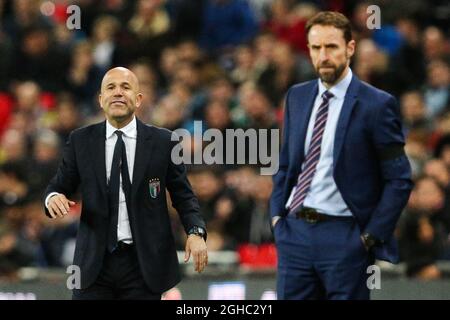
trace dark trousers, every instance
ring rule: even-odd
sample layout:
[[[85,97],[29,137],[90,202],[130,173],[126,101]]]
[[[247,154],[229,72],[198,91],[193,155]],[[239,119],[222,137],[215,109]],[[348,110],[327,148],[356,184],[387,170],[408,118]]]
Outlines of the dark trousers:
[[[352,217],[336,220],[324,221],[313,224],[301,219],[287,217],[279,220],[275,227],[274,232],[278,255],[277,292],[279,300],[329,299],[338,300],[370,299],[370,291],[367,286],[367,280],[370,274],[366,273],[368,266],[374,264],[374,257],[367,252],[360,238],[360,228]]]
[[[161,293],[154,293],[150,291],[146,285],[141,272],[136,252],[134,246],[125,245],[121,245],[111,253],[106,252],[102,268],[97,279],[92,285],[85,289],[74,289],[72,299],[75,300],[135,300],[161,300]]]

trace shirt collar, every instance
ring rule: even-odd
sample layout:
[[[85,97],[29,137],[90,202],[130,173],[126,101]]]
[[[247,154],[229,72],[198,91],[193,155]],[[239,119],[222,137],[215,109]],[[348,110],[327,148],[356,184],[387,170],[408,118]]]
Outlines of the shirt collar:
[[[352,77],[352,72],[350,68],[349,69],[347,75],[339,82],[333,86],[329,89],[328,89],[323,85],[322,81],[318,80],[319,88],[319,96],[323,96],[321,95],[327,90],[331,92],[336,98],[340,99],[344,99],[347,90],[350,84]]]
[[[137,124],[136,117],[134,116],[132,120],[124,127],[120,129],[118,129],[114,127],[110,124],[108,120],[106,122],[106,139],[110,138],[114,134],[116,130],[119,130],[123,132],[124,136],[126,136],[130,138],[136,138],[137,136]]]

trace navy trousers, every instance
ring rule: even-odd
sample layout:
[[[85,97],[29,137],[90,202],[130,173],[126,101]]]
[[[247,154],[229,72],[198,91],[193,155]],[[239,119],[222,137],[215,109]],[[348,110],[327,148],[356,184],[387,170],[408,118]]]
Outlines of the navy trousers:
[[[367,268],[374,263],[375,259],[365,248],[360,238],[361,232],[354,218],[350,217],[337,220],[324,221],[315,223],[310,223],[302,219],[297,219],[289,216],[279,220],[275,226],[274,233],[278,256],[277,291],[278,299],[288,300],[323,299],[343,300],[370,299],[370,291],[367,286],[368,273]]]

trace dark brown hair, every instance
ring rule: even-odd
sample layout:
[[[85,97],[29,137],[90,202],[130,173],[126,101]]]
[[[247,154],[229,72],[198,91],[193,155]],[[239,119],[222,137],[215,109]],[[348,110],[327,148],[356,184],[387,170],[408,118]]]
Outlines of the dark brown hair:
[[[350,22],[347,17],[342,14],[338,12],[328,11],[322,11],[317,14],[308,20],[306,27],[306,35],[308,36],[310,29],[315,25],[332,26],[343,31],[345,41],[347,43],[352,40],[352,31]]]

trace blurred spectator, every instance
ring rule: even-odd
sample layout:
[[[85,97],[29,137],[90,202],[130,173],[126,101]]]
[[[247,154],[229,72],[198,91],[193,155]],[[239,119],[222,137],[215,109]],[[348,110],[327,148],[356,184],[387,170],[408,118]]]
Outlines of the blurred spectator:
[[[362,39],[358,44],[353,62],[353,69],[356,75],[362,80],[370,83],[377,87],[385,90],[392,91],[389,87],[390,83],[388,79],[387,74],[389,60],[387,54],[378,48],[373,40],[369,39]]]
[[[86,117],[96,113],[98,92],[104,72],[101,68],[94,64],[93,57],[93,49],[91,44],[85,40],[75,45],[72,56],[72,62],[67,77],[68,89],[77,100],[81,107],[81,111]]]
[[[136,110],[136,114],[139,119],[145,123],[151,124],[152,115],[158,96],[158,81],[156,72],[153,68],[148,62],[144,60],[140,60],[130,65],[129,69],[137,76],[139,83],[140,91],[144,94],[141,102],[141,106]]]
[[[69,15],[67,11],[69,4],[67,3],[60,2],[55,4],[55,11],[51,18],[53,18],[53,24],[52,36],[55,45],[59,47],[70,56],[70,52],[77,41],[80,41],[81,39],[85,39],[86,35],[83,30],[75,29],[69,29],[66,23],[69,18]],[[84,20],[85,16],[84,14],[82,20]]]
[[[227,77],[219,76],[214,79],[210,80],[204,91],[198,92],[197,95],[192,97],[190,101],[188,106],[189,118],[193,120],[205,120],[205,110],[209,102],[216,101],[222,103],[226,105],[230,111],[238,109],[237,106],[238,102],[235,96],[235,91],[230,81]],[[192,123],[189,125],[192,126]]]
[[[259,176],[254,169],[248,166],[244,166],[235,170],[227,172],[225,176],[225,182],[233,197],[220,204],[223,211],[228,207],[232,213],[229,214],[229,231],[233,236],[237,245],[250,243],[255,244],[260,244],[272,241],[272,236],[270,228],[268,210],[268,200],[270,196],[272,185],[270,177]]]
[[[433,118],[446,111],[450,111],[450,69],[448,64],[443,60],[431,60],[427,69],[427,81],[424,88],[424,96],[427,109],[427,115],[429,118]]]
[[[289,87],[301,81],[309,79],[312,75],[312,69],[311,64],[307,58],[303,56],[296,56],[289,45],[281,42],[277,42],[272,50],[271,58],[267,67],[261,74],[257,83],[269,98],[274,106],[280,106],[281,102]]]
[[[277,128],[277,125],[274,112],[274,107],[268,97],[263,90],[255,86],[249,85],[241,88],[240,97],[240,101],[241,105],[245,112],[246,118],[244,123],[244,127],[249,128],[261,128],[273,129]]]
[[[17,84],[15,88],[15,99],[16,103],[14,107],[15,111],[13,117],[11,126],[26,133],[27,135],[31,135],[35,131],[38,126],[45,125],[46,108],[42,103],[42,94],[41,89],[37,83],[33,81],[25,81]]]
[[[420,176],[422,172],[424,164],[425,164],[429,157],[427,147],[423,136],[418,134],[409,134],[406,138],[405,151],[411,165],[412,173],[413,178]]]
[[[148,57],[156,60],[159,56],[159,51],[169,43],[170,29],[170,18],[164,6],[164,0],[138,0],[135,9],[134,14],[128,24],[129,31],[137,37],[139,49],[141,56]]]
[[[445,194],[445,200],[442,218],[443,218],[444,224],[446,228],[447,237],[447,244],[445,248],[443,255],[446,259],[450,260],[450,135],[445,135],[447,136],[442,137],[437,146],[435,151],[435,155],[440,161],[442,163],[437,165],[438,169],[436,173],[436,175],[442,176],[442,180],[441,185],[443,186]],[[447,169],[447,174],[445,173],[443,168]],[[445,177],[447,177],[447,181],[444,181]],[[439,171],[439,166],[441,168]]]
[[[450,134],[447,134],[440,139],[436,147],[435,152],[435,157],[441,159],[445,165],[448,171],[450,172]]]
[[[130,18],[133,13],[134,7],[134,1],[118,0],[105,0],[107,1],[102,1],[100,10],[107,15],[116,18],[121,24],[125,24]],[[94,24],[95,26],[95,21]]]
[[[167,86],[169,82],[173,80],[176,68],[179,61],[179,54],[175,47],[166,47],[161,51],[161,55],[159,61],[159,70],[160,70],[163,83],[162,84],[163,86]]]
[[[230,171],[226,174],[225,185],[219,178],[218,174],[207,170],[203,170],[197,173],[193,183],[194,190],[198,190],[198,194],[201,206],[206,217],[209,230],[214,234],[213,238],[208,242],[208,246],[211,250],[228,249],[235,249],[239,244],[250,243],[259,244],[272,241],[272,236],[270,228],[268,213],[268,201],[271,191],[272,184],[270,177],[261,177],[257,175],[255,170],[249,167],[243,167],[237,170]]]
[[[164,127],[169,129],[174,130],[183,126],[184,120],[184,113],[185,111],[179,99],[171,95],[167,95],[160,100],[153,113],[153,123],[158,126]]]
[[[228,49],[251,40],[255,35],[258,30],[254,13],[246,1],[242,0],[207,0],[203,12],[203,23],[201,31],[200,42],[203,48],[216,55],[219,49],[221,50]]]
[[[187,63],[193,65],[198,71],[201,84],[206,84],[213,80],[219,76],[223,75],[223,71],[216,62],[211,60],[199,46],[195,41],[191,40],[183,40],[179,42],[176,48],[178,55],[178,59],[180,63]]]
[[[39,244],[37,234],[32,230],[31,223],[28,219],[28,215],[24,201],[7,207],[3,212],[0,222],[0,276],[12,280],[18,279],[17,270],[22,267],[35,265],[38,260],[39,252]]]
[[[191,40],[183,40],[181,41],[180,41],[177,47],[178,57],[181,62],[185,62],[195,64],[193,65],[198,65],[204,62],[206,58],[204,54],[200,48],[195,41]]]
[[[276,41],[275,37],[270,33],[264,32],[257,35],[254,40],[253,43],[255,51],[255,63],[258,70],[266,68],[269,63],[271,59],[274,46],[273,45]]]
[[[235,91],[233,85],[227,77],[220,77],[212,81],[208,90],[208,95],[209,93],[208,99],[212,101],[219,101],[226,104],[231,110],[237,106],[237,100],[235,95]]]
[[[450,179],[450,173],[447,168],[443,160],[437,159],[430,159],[426,164],[424,168],[424,173],[426,176],[434,178],[441,188],[445,188],[449,187]]]
[[[200,34],[202,23],[203,10],[206,0],[198,0],[194,1],[188,0],[168,0],[167,3],[168,10],[171,18],[172,24],[172,33],[174,38],[179,40],[184,39],[198,39]]]
[[[40,9],[40,1],[16,0],[12,0],[12,14],[6,17],[4,23],[4,28],[6,32],[10,37],[15,39],[21,41],[26,29],[30,28],[32,26],[37,25],[41,25],[50,28],[52,24],[50,20],[46,17],[41,14]]]
[[[441,224],[436,219],[443,207],[444,195],[438,183],[432,177],[423,177],[418,179],[412,193],[406,210],[399,225],[399,243],[402,256],[407,266],[407,275],[413,277],[425,280],[429,280],[438,278],[442,275],[436,265],[436,261],[441,253],[443,242],[445,238]]]
[[[211,170],[206,170],[199,168],[189,176],[193,177],[191,181],[193,189],[198,199],[201,211],[208,227],[208,248],[212,251],[227,249],[232,249],[233,247],[232,239],[225,232],[225,225],[230,216],[232,210],[228,207],[224,208],[220,208],[220,200],[224,194],[224,186],[222,181],[219,177],[217,173]]]
[[[434,129],[430,137],[429,136],[430,146],[432,149],[436,148],[438,143],[441,138],[449,134],[450,134],[450,111],[449,111],[437,116],[434,120]]]
[[[353,13],[353,18],[354,32],[358,43],[362,38],[372,39],[377,46],[390,56],[396,55],[399,51],[403,44],[404,39],[402,37],[400,32],[392,25],[388,21],[384,21],[378,28],[371,29],[367,27],[367,21],[369,21],[371,11],[366,9],[373,3],[367,1],[361,1],[355,6]]]
[[[192,63],[188,62],[179,62],[175,71],[173,78],[174,82],[179,82],[184,85],[192,92],[199,92],[202,86],[199,69],[197,66]]]
[[[65,144],[69,136],[70,132],[77,128],[81,120],[81,115],[73,98],[70,94],[65,93],[61,93],[58,97],[55,109],[56,111],[56,117],[55,122],[52,128],[58,135],[61,146]]]
[[[149,38],[154,37],[167,32],[170,26],[170,20],[165,10],[162,5],[165,2],[162,0],[139,0],[135,11],[135,15],[130,19],[129,25],[130,29],[140,37],[145,38]]]
[[[434,178],[438,183],[444,194],[444,202],[441,213],[436,216],[436,220],[440,221],[445,229],[446,238],[450,235],[450,170],[446,167],[445,162],[439,159],[432,159],[425,164],[423,172],[426,176]],[[450,251],[448,256],[450,259]]]
[[[33,25],[24,30],[23,40],[18,43],[19,47],[17,49],[15,63],[13,67],[13,71],[12,78],[20,81],[31,80],[38,82],[42,89],[48,91],[55,91],[64,89],[64,78],[67,71],[68,61],[68,57],[64,51],[53,43],[50,37],[50,32],[48,28],[40,25]]]
[[[255,15],[256,20],[259,24],[263,22],[266,18],[267,14],[269,11],[273,0],[246,0],[248,1],[251,8]]]
[[[98,69],[103,73],[111,67],[113,62],[113,57],[116,47],[115,36],[120,26],[118,20],[114,17],[107,15],[103,15],[95,20],[93,27],[93,32],[92,36],[93,42],[92,54],[93,62]],[[91,61],[90,65],[93,63]]]
[[[448,41],[447,41],[443,32],[438,28],[434,26],[429,26],[424,30],[423,35],[423,43],[425,58],[427,62],[437,59],[448,59],[449,51]]]
[[[394,55],[389,63],[389,69],[387,71],[391,80],[390,83],[391,88],[394,94],[400,94],[407,90],[418,89],[422,84],[425,79],[425,63],[424,54],[422,46],[421,33],[418,23],[412,18],[405,17],[398,19],[396,25],[404,40],[403,44],[397,53]]]
[[[205,124],[208,129],[216,129],[220,131],[222,137],[219,142],[223,143],[223,148],[216,147],[214,155],[218,158],[223,160],[223,170],[228,170],[236,167],[233,164],[238,163],[237,162],[238,156],[238,150],[241,151],[235,143],[235,139],[232,135],[230,139],[227,133],[227,129],[231,130],[236,129],[236,127],[232,120],[229,108],[225,101],[215,100],[211,100],[207,105],[205,111]],[[233,163],[228,166],[227,162],[231,162],[227,159],[233,159]],[[228,154],[231,149],[232,154]],[[214,140],[213,144],[218,142]]]
[[[255,58],[252,46],[246,45],[240,45],[236,47],[234,59],[235,65],[231,73],[231,77],[234,83],[238,85],[248,81],[257,81],[257,75],[255,65]]]
[[[251,221],[249,225],[250,228],[248,234],[248,242],[256,244],[267,243],[273,241],[272,232],[270,228],[269,200],[272,192],[272,181],[270,177],[266,176],[256,176],[254,186],[253,196],[254,200],[254,205],[251,214]]]
[[[15,92],[16,98],[16,107],[15,105],[17,111],[29,114],[36,120],[36,115],[38,115],[43,112],[43,107],[40,103],[40,95],[41,93],[39,85],[36,82],[28,81],[17,84]]]
[[[27,139],[24,133],[20,131],[14,129],[10,129],[5,132],[0,141],[0,164],[7,162],[23,162],[27,157],[27,146],[28,144]]]
[[[30,187],[30,194],[31,196],[39,199],[43,190],[45,189],[56,171],[59,159],[60,143],[58,135],[54,132],[47,129],[43,129],[34,137],[33,146],[33,152],[28,171],[29,172],[28,179],[28,183]]]
[[[167,94],[174,97],[179,100],[179,102],[181,105],[184,111],[184,117],[185,119],[188,115],[189,109],[188,111],[189,106],[195,98],[192,93],[190,89],[186,84],[181,81],[174,81],[169,87],[169,92],[168,90]]]
[[[234,129],[234,125],[232,122],[231,117],[228,106],[225,102],[217,100],[213,100],[208,103],[205,112],[205,121],[208,128],[213,128],[221,130],[225,136],[225,129]]]
[[[6,90],[9,84],[9,80],[11,70],[11,66],[13,61],[13,56],[14,50],[13,45],[10,39],[7,34],[2,31],[1,24],[1,19],[0,22],[0,74],[3,75],[0,79],[0,91]]]
[[[70,216],[65,217],[65,219],[53,220],[49,220],[44,217],[45,220],[41,222],[39,237],[41,250],[39,263],[40,261],[41,266],[52,267],[64,267],[72,264],[75,245],[75,241],[78,227],[78,223],[80,211],[80,207],[76,206]],[[34,203],[33,209],[29,212],[34,212],[37,220],[37,214],[42,208],[41,202]],[[42,218],[42,211],[40,216]]]
[[[27,169],[24,163],[18,162],[6,162],[0,166],[0,210],[6,206],[11,206],[25,201],[29,195],[29,187],[27,183],[28,182]]]
[[[431,132],[432,124],[427,116],[426,111],[425,103],[422,94],[418,91],[410,91],[402,95],[400,102],[401,114],[403,118],[403,122],[406,132],[408,133],[412,131],[419,133],[425,140]]]
[[[298,5],[298,1],[292,0],[274,0],[271,5],[270,16],[264,27],[275,35],[276,35],[277,39],[288,44],[298,52],[307,55],[308,52],[305,28],[307,20],[317,12],[316,8],[310,4],[306,4]]]

